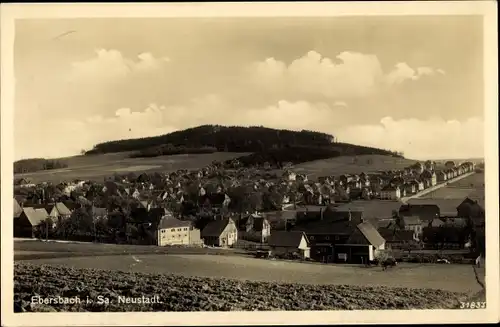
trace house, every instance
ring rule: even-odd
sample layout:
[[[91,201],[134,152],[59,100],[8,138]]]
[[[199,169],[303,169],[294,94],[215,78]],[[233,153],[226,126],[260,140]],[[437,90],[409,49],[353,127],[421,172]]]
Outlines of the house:
[[[415,163],[412,167],[418,174],[424,173],[423,172],[425,168],[424,165],[420,162]]]
[[[325,262],[338,262],[365,263],[369,260],[373,260],[379,251],[383,250],[385,246],[385,241],[371,224],[367,222],[360,222],[350,219],[333,221],[329,219],[325,218],[318,221],[313,221],[307,224],[298,225],[293,228],[294,231],[300,231],[305,233],[310,243],[311,249],[311,258],[318,261]]]
[[[445,166],[447,169],[451,169],[455,167],[455,165],[454,161],[447,161],[445,162]]]
[[[469,218],[473,218],[484,217],[485,214],[484,209],[479,203],[477,200],[474,200],[468,197],[466,197],[456,208],[458,217]]]
[[[390,250],[401,249],[405,249],[410,246],[418,244],[418,237],[413,231],[409,230],[403,230],[396,228],[387,228],[383,227],[378,229],[379,234],[385,239],[386,243],[386,249]]]
[[[310,258],[310,249],[309,242],[305,233],[298,231],[275,231],[270,237],[268,242],[270,250],[270,254],[273,256],[281,256],[286,255],[292,253],[296,253],[302,258]]]
[[[157,246],[180,245],[194,245],[199,246],[203,243],[201,239],[200,230],[195,228],[191,221],[186,221],[180,220],[171,216],[164,216],[160,221],[158,225],[156,234],[157,238]]]
[[[429,225],[427,226],[423,226],[426,227],[441,227],[445,226],[445,222],[440,218],[435,218],[427,224]]]
[[[36,233],[38,226],[46,220],[49,216],[46,210],[41,208],[24,207],[18,218],[14,218],[14,237],[26,237],[31,238],[36,237]]]
[[[470,238],[470,232],[465,228],[459,228],[452,226],[443,226],[441,227],[425,227],[423,230],[423,239],[425,248],[432,249],[461,249],[465,248],[465,244],[469,242]]]
[[[403,187],[405,191],[406,194],[412,194],[416,193],[417,189],[417,186],[413,183],[409,182],[405,182],[403,185]]]
[[[413,232],[414,233],[419,237],[422,233],[422,222],[418,216],[404,216],[400,218],[400,224],[403,230],[408,230]]]
[[[400,198],[401,198],[401,192],[399,187],[395,187],[391,185],[388,185],[381,189],[380,195],[380,199],[385,200],[396,200]]]
[[[238,230],[236,225],[233,219],[229,218],[225,218],[221,219],[215,220],[207,224],[203,229],[201,235],[206,245],[225,247],[229,247],[236,243],[238,238]]]
[[[65,219],[68,219],[71,215],[72,212],[61,202],[55,202],[57,203],[45,205],[44,208],[48,213],[49,216],[55,224],[60,222]]]
[[[437,181],[437,182],[441,183],[446,181],[448,178],[447,174],[443,171],[439,171],[436,173]]]
[[[260,215],[256,214],[252,214],[238,220],[238,238],[245,240],[266,243],[271,233],[271,226],[268,220],[264,217]]]
[[[15,197],[13,200],[13,214],[14,218],[18,218],[21,214],[23,212],[23,208],[22,207],[19,203]]]
[[[426,170],[420,175],[420,178],[424,183],[427,187],[435,186],[437,183],[437,177],[434,171]]]
[[[398,213],[400,217],[407,216],[418,216],[421,221],[428,222],[435,218],[440,218],[440,207],[435,204],[404,204],[400,206]]]
[[[414,185],[415,185],[416,191],[417,193],[424,190],[425,188],[425,186],[423,182],[415,179],[412,180],[411,180],[408,182]]]

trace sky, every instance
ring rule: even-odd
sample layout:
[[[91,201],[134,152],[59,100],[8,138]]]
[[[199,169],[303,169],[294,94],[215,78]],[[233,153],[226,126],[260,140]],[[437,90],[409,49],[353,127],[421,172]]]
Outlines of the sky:
[[[478,16],[366,16],[362,17],[254,18],[146,18],[17,20],[14,50],[15,90],[15,159],[39,157],[52,158],[75,155],[105,141],[158,135],[204,124],[231,125],[313,130],[333,134],[339,141],[403,152],[405,157],[413,159],[478,158],[484,156],[483,51],[482,18]]]

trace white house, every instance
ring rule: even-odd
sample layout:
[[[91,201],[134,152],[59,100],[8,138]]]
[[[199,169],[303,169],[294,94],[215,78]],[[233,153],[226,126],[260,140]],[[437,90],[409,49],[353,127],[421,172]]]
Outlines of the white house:
[[[298,231],[276,231],[271,234],[268,242],[270,249],[270,253],[274,256],[278,256],[285,255],[289,253],[296,253],[303,258],[310,258],[310,248],[309,241],[304,232]]]
[[[161,219],[157,229],[157,243],[159,246],[176,245],[201,245],[202,241],[200,235],[200,230],[195,228],[191,221],[183,221],[175,218],[171,216],[166,216]]]
[[[224,247],[229,247],[236,243],[238,239],[238,230],[236,225],[234,221],[230,218],[225,218],[212,221],[203,228],[201,235],[205,244],[208,245]]]
[[[390,185],[388,185],[382,189],[380,193],[380,198],[384,200],[396,200],[401,198],[401,192],[399,187],[395,187]]]

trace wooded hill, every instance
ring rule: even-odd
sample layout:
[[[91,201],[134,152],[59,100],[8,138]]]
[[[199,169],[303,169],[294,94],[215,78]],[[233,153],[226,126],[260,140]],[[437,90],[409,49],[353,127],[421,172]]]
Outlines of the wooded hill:
[[[337,143],[333,135],[306,130],[299,131],[283,130],[261,127],[220,126],[216,125],[204,125],[159,136],[113,141],[98,144],[91,150],[86,152],[86,155],[134,151],[130,156],[134,158],[143,157],[153,157],[165,155],[210,153],[215,152],[251,152],[252,154],[238,158],[239,162],[244,166],[250,166],[261,165],[266,162],[278,166],[285,162],[291,162],[295,164],[308,161],[330,158],[345,155],[354,155],[375,154],[402,157],[402,153],[344,143]]]

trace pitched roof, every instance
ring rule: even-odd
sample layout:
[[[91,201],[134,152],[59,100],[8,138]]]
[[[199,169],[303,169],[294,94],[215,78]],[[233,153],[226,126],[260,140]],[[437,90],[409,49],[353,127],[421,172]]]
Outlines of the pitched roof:
[[[59,213],[59,214],[64,215],[71,215],[71,211],[69,209],[65,204],[61,202],[57,202],[55,205],[56,208]]]
[[[201,233],[202,238],[203,237],[210,237],[212,236],[219,237],[228,224],[230,220],[230,218],[225,218],[221,219],[209,222],[203,229]]]
[[[439,207],[440,215],[452,215],[457,213],[457,207],[460,205],[461,201],[460,199],[421,199],[415,198],[417,199],[411,199],[406,202],[413,205],[426,204],[434,204],[438,206]]]
[[[25,207],[24,209],[23,207],[23,212],[33,227],[39,224],[48,217],[48,214],[45,209],[39,208],[38,209],[30,207]]]
[[[18,217],[20,216],[23,211],[23,210],[16,199],[14,197],[13,202],[13,216],[17,218]]]
[[[403,216],[402,219],[405,226],[417,225],[421,225],[421,221],[419,217],[417,216]]]
[[[181,227],[191,227],[193,222],[189,221],[184,221],[173,217],[165,216],[160,221],[159,226],[158,224],[158,229],[165,229]]]
[[[298,231],[276,231],[271,234],[268,241],[269,246],[278,247],[289,247],[298,248],[303,237],[304,238],[308,244],[308,240],[304,232]]]
[[[399,214],[403,216],[418,216],[422,220],[430,220],[440,216],[440,211],[439,207],[435,204],[408,204],[404,205],[400,205]]]
[[[379,228],[378,231],[381,236],[387,241],[385,242],[394,242],[409,241],[413,240],[413,236],[414,232],[410,230],[405,230],[386,228]]]
[[[385,243],[385,239],[380,235],[375,227],[368,222],[363,222],[359,224],[358,223],[357,227],[361,232],[365,238],[369,241],[372,246],[378,247]]]
[[[445,223],[442,219],[438,218],[433,219],[430,223],[430,226],[433,227],[440,227],[445,225]]]

